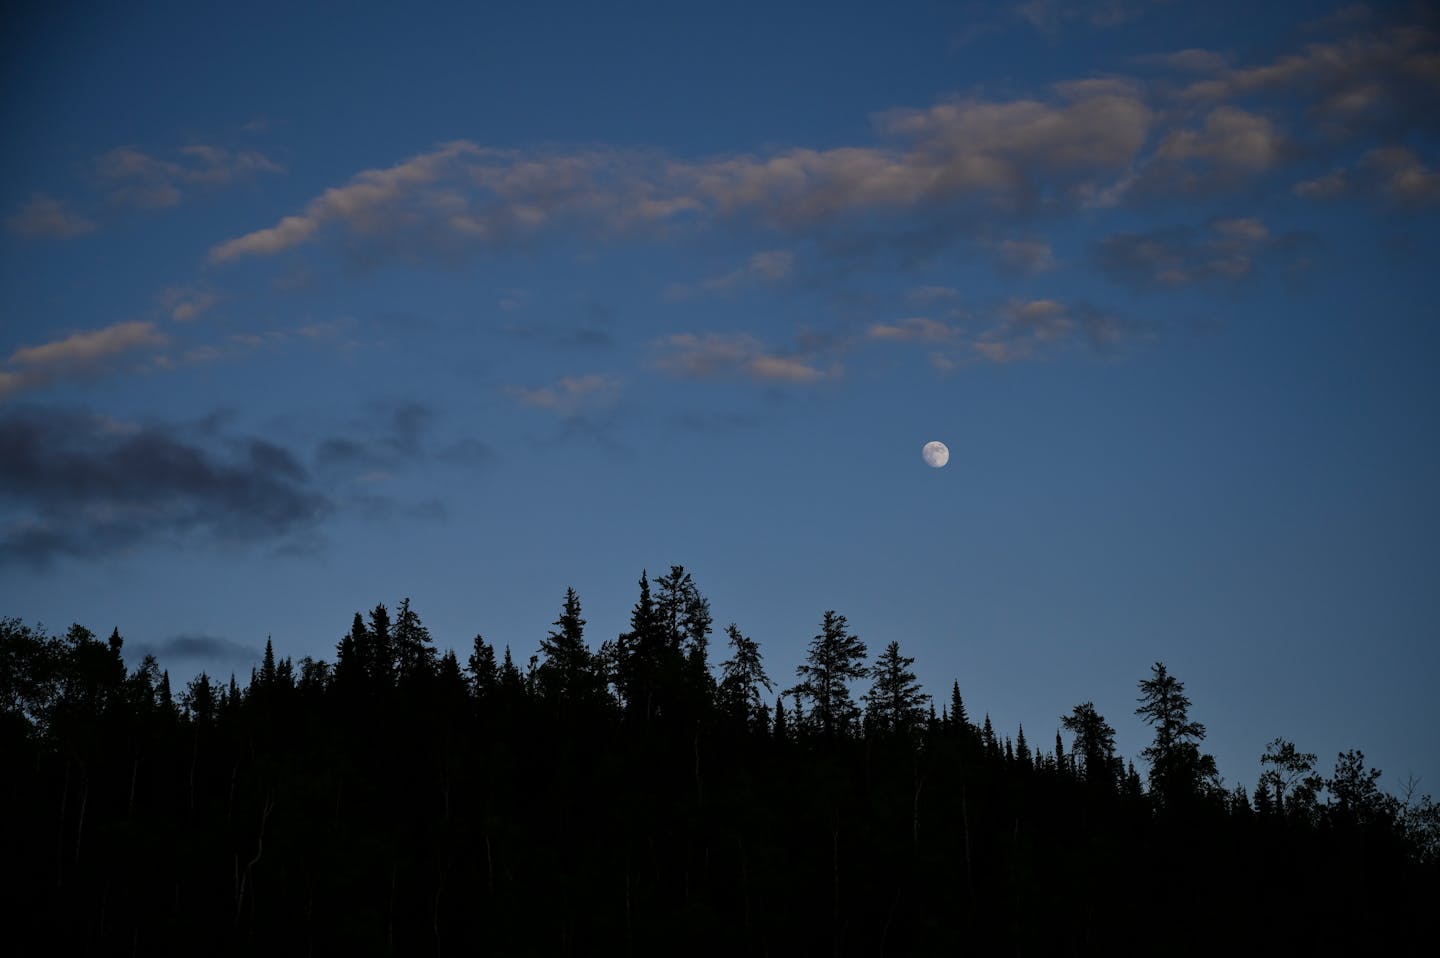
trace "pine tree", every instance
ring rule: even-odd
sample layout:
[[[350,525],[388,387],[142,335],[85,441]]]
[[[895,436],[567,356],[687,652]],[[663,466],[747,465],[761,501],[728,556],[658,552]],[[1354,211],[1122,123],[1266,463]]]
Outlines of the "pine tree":
[[[1074,707],[1071,714],[1061,718],[1062,727],[1073,733],[1071,760],[1076,773],[1092,786],[1109,790],[1113,789],[1120,775],[1114,751],[1115,731],[1096,710],[1090,701]]]
[[[494,648],[486,642],[481,634],[477,634],[472,641],[472,651],[468,658],[466,670],[469,674],[471,687],[477,698],[483,699],[494,691],[498,681],[498,672]]]
[[[783,694],[777,698],[774,714],[773,735],[776,740],[782,741],[788,738],[790,733],[783,701]]]
[[[369,655],[365,662],[371,683],[382,689],[388,689],[393,685],[394,671],[394,652],[391,633],[391,623],[388,610],[383,604],[378,604],[370,613],[370,622],[368,630],[369,646]]]
[[[831,610],[824,613],[821,633],[814,637],[808,651],[806,662],[797,667],[797,675],[802,681],[791,689],[799,701],[802,697],[814,703],[814,721],[827,741],[846,734],[859,714],[849,691],[849,681],[865,677],[867,670],[863,664],[867,648],[859,637],[851,634],[845,617]]]
[[[371,656],[370,637],[361,614],[357,611],[354,615],[350,632],[341,638],[336,647],[337,657],[335,668],[335,682],[343,688],[350,689],[362,687],[369,672],[369,660]]]
[[[1027,769],[1032,763],[1032,755],[1025,737],[1023,724],[1019,726],[1015,745],[1016,756],[1020,763]]]
[[[410,599],[406,596],[400,604],[394,624],[391,642],[395,675],[403,682],[423,681],[435,675],[435,651],[430,633],[412,607]]]
[[[1214,757],[1199,753],[1198,743],[1205,738],[1205,725],[1191,720],[1188,715],[1190,700],[1184,693],[1184,685],[1169,674],[1163,663],[1157,662],[1152,668],[1152,678],[1139,681],[1141,703],[1135,712],[1155,728],[1155,740],[1141,753],[1151,764],[1150,777],[1151,793],[1164,805],[1174,805],[1198,794],[1202,786],[1215,778]]]
[[[752,723],[764,708],[760,692],[762,688],[769,693],[773,685],[764,670],[758,643],[741,633],[735,624],[731,623],[726,629],[731,655],[721,666],[722,674],[718,689],[721,706],[728,715],[744,724]]]
[[[950,721],[957,732],[965,733],[969,727],[968,715],[961,696],[958,680],[954,680],[952,686],[951,701],[948,709]]]
[[[560,616],[553,624],[555,628],[541,641],[540,652],[542,659],[538,667],[537,676],[542,694],[555,699],[587,699],[594,691],[592,658],[584,639],[585,620],[581,616],[580,600],[573,588],[567,588]]]
[[[924,693],[911,668],[915,658],[902,656],[897,641],[891,641],[877,658],[869,673],[873,680],[871,688],[864,696],[867,726],[883,733],[909,733],[918,729],[923,718],[925,703],[931,698]]]

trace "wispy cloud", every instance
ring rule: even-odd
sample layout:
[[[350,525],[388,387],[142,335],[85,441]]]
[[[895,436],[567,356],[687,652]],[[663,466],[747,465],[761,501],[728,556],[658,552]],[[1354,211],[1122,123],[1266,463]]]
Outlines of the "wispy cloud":
[[[171,286],[161,291],[157,298],[160,305],[173,321],[180,323],[190,322],[198,318],[220,302],[220,296],[212,290],[201,287],[187,286]]]
[[[86,217],[74,211],[62,200],[38,193],[17,212],[6,219],[5,223],[8,230],[17,235],[29,238],[65,239],[87,234],[96,230],[96,224]]]
[[[1114,280],[1136,286],[1179,287],[1207,281],[1236,281],[1251,275],[1264,255],[1276,249],[1282,241],[1258,218],[1213,219],[1200,228],[1181,226],[1136,233],[1116,234],[1097,242],[1094,252],[1095,261],[1101,271]]]
[[[94,173],[113,203],[140,209],[157,209],[177,205],[191,188],[222,188],[262,173],[284,173],[284,168],[263,154],[253,150],[232,151],[212,145],[193,144],[180,149],[178,159],[168,160],[159,158],[132,146],[117,147],[97,157],[94,163]]]
[[[1440,200],[1440,170],[1424,164],[1414,150],[1400,145],[1370,150],[1352,165],[1340,167],[1325,175],[1298,183],[1292,190],[1296,195],[1308,199],[1331,199],[1343,196],[1380,196],[1402,206],[1426,205]]]
[[[512,385],[505,388],[506,393],[525,405],[566,415],[573,415],[582,409],[606,405],[613,401],[621,386],[620,381],[614,377],[597,374],[589,374],[573,377],[564,377],[552,385],[534,388]]]
[[[169,339],[150,322],[128,321],[94,330],[78,332],[62,339],[16,349],[0,370],[0,398],[27,389],[43,386],[59,379],[96,380],[111,372],[110,361],[119,355],[145,348],[164,347]]]
[[[665,336],[655,344],[659,354],[656,365],[663,372],[680,378],[693,379],[740,377],[763,383],[803,385],[841,377],[843,370],[837,363],[823,368],[814,357],[802,353],[782,354],[769,349],[758,339],[748,334],[683,333]]]
[[[790,277],[794,268],[794,254],[788,250],[769,250],[754,253],[744,265],[727,273],[712,277],[690,284],[673,284],[665,289],[665,298],[672,301],[680,301],[702,295],[726,294],[756,283],[771,284],[780,282]]]

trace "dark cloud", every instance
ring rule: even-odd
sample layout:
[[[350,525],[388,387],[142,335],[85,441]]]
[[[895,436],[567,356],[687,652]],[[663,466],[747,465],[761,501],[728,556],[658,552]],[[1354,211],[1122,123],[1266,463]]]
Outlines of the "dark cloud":
[[[375,405],[369,416],[352,422],[346,434],[328,436],[315,445],[315,462],[326,473],[387,472],[399,471],[433,460],[453,465],[474,466],[486,464],[496,458],[493,449],[477,438],[466,436],[447,442],[438,442],[434,436],[437,415],[429,405],[414,401],[393,401]]]
[[[615,342],[608,332],[595,326],[586,325],[571,327],[562,327],[532,324],[513,324],[501,328],[501,332],[508,337],[528,343],[554,348],[599,350],[611,348]]]
[[[1092,251],[1094,261],[1101,272],[1114,281],[1137,287],[1183,287],[1201,283],[1235,283],[1252,276],[1267,261],[1293,254],[1307,245],[1306,237],[1299,234],[1273,235],[1263,222],[1254,218],[1213,219],[1201,227],[1177,226],[1143,232],[1115,234],[1097,242]]]
[[[17,407],[0,414],[0,500],[18,506],[20,514],[0,531],[0,562],[26,561],[41,563],[60,556],[90,557],[120,552],[139,545],[196,538],[225,543],[278,542],[309,535],[333,505],[304,467],[288,450],[262,439],[228,436],[181,425],[120,423],[81,411],[41,407]]]
[[[232,672],[242,672],[258,663],[262,656],[261,649],[226,639],[197,633],[180,635],[154,642],[127,642],[124,648],[128,660],[137,662],[147,655],[154,655],[162,669],[170,671],[173,679],[177,674],[197,673],[202,670],[217,676],[222,676]]]

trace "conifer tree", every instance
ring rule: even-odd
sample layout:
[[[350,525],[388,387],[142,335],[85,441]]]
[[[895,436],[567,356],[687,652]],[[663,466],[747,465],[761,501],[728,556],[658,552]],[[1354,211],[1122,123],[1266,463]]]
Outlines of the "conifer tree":
[[[369,648],[369,656],[365,662],[371,684],[386,690],[393,685],[394,652],[391,633],[391,621],[386,605],[378,604],[370,613],[370,621],[368,630]]]
[[[361,614],[357,611],[354,615],[351,629],[337,644],[337,656],[335,668],[335,682],[343,688],[357,688],[363,685],[369,670],[370,648],[370,637]]]
[[[958,680],[952,682],[951,699],[948,711],[950,721],[955,729],[963,734],[969,727],[968,715],[961,696]]]
[[[764,669],[758,643],[741,633],[736,624],[731,623],[726,629],[731,657],[721,664],[721,680],[718,687],[721,707],[730,716],[743,724],[750,724],[763,711],[762,688],[768,692],[772,690],[772,684]]]
[[[580,601],[573,588],[567,588],[560,616],[553,624],[555,626],[541,642],[540,653],[542,657],[537,674],[542,693],[550,698],[575,700],[587,698],[592,694],[593,677],[592,658],[584,639],[585,621],[582,617]]]
[[[891,641],[877,658],[869,673],[873,680],[871,688],[864,696],[867,726],[883,733],[907,733],[918,729],[923,719],[925,703],[931,698],[922,691],[911,667],[915,660],[901,655],[897,641]]]
[[[1198,794],[1202,786],[1215,779],[1214,757],[1200,754],[1198,743],[1204,739],[1206,732],[1204,725],[1189,718],[1190,699],[1184,694],[1184,685],[1170,674],[1163,663],[1157,662],[1152,668],[1152,678],[1140,680],[1140,705],[1135,712],[1156,729],[1154,741],[1141,753],[1151,764],[1150,777],[1151,793],[1164,805],[1172,805]]]
[[[498,669],[493,646],[487,643],[482,634],[476,634],[472,642],[472,650],[468,658],[466,671],[469,672],[471,687],[477,698],[483,699],[494,691],[498,681]]]
[[[797,675],[802,681],[790,690],[796,695],[798,711],[800,699],[809,699],[814,705],[812,720],[827,740],[848,733],[859,713],[849,691],[849,682],[864,677],[867,673],[864,663],[866,647],[862,640],[849,632],[846,618],[830,609],[824,613],[821,633],[814,637],[809,648],[806,661],[797,667]]]
[[[1074,707],[1071,714],[1061,718],[1062,727],[1073,733],[1071,761],[1077,775],[1092,786],[1112,790],[1120,777],[1114,750],[1115,730],[1099,714],[1091,701]]]
[[[391,642],[395,675],[402,681],[410,682],[423,681],[434,675],[436,654],[430,633],[412,607],[410,599],[406,597],[401,602],[394,622]]]

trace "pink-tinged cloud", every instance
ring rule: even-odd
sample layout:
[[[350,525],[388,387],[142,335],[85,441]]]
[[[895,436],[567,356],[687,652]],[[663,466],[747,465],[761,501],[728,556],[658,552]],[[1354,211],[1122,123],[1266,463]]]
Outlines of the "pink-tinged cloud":
[[[71,210],[65,202],[42,194],[35,196],[17,212],[6,219],[5,224],[9,231],[20,236],[30,238],[66,239],[92,233],[97,225],[89,219]]]
[[[768,350],[761,341],[748,334],[684,334],[667,335],[655,344],[660,353],[656,363],[657,368],[670,375],[685,379],[746,378],[762,383],[807,384],[840,377],[844,371],[837,365],[822,369],[811,357],[803,355],[784,355]]]
[[[0,397],[44,385],[60,378],[81,379],[97,379],[108,373],[108,361],[119,355],[147,347],[164,347],[168,342],[167,337],[150,322],[130,321],[91,331],[76,333],[64,339],[16,349],[5,363],[10,369],[0,370]]]

